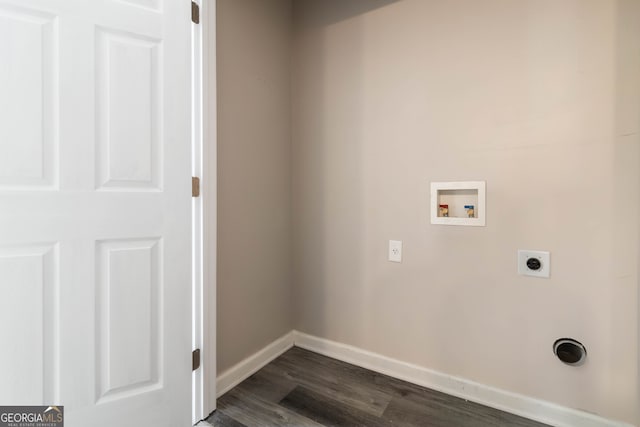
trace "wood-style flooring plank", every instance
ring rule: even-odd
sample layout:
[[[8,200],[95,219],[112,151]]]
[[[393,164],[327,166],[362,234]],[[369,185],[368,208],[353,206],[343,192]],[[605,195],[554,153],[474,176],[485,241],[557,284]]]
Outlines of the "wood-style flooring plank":
[[[537,422],[476,403],[390,377],[385,375],[373,372],[371,378],[373,382],[372,387],[376,388],[392,395],[393,398],[385,413],[386,417],[398,411],[398,407],[402,408],[401,412],[412,411],[404,407],[406,402],[421,411],[414,411],[418,417],[427,414],[432,421],[432,425],[443,426],[450,426],[453,418],[463,426],[503,426],[526,427],[541,427],[546,425]],[[443,422],[438,421],[438,413],[442,415]]]
[[[218,410],[228,417],[238,421],[248,427],[271,427],[275,426],[292,427],[322,427],[322,425],[282,406],[265,400],[253,394],[237,388],[234,388],[223,396],[218,401]]]
[[[334,398],[373,415],[381,416],[391,400],[392,395],[369,386],[371,381],[362,380],[370,371],[315,354],[309,351],[294,347],[262,369],[274,375],[280,375],[297,384],[303,386],[307,389],[319,394]]]
[[[220,410],[216,410],[206,421],[216,427],[246,427],[245,425],[224,414]]]
[[[269,402],[276,403],[280,401],[294,389],[299,385],[297,383],[287,378],[280,372],[274,372],[268,369],[261,369],[237,386],[237,388],[251,393]]]
[[[433,427],[493,427],[498,426],[521,427],[540,427],[545,425],[533,421],[470,402],[465,405],[461,404],[457,408],[453,405],[446,406],[442,405],[421,405],[413,401],[394,398],[382,417],[395,426],[408,427],[418,426]]]
[[[381,418],[334,399],[316,393],[301,386],[297,387],[280,402],[281,405],[296,412],[325,426],[380,427],[390,427],[394,425]]]

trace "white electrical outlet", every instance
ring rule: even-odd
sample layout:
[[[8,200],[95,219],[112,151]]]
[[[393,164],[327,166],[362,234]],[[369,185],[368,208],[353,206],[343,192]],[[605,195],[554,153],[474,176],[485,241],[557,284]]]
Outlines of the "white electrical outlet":
[[[528,276],[543,278],[550,278],[550,252],[542,251],[518,250],[518,274]]]
[[[390,240],[389,243],[389,249],[388,260],[392,262],[401,262],[402,260],[402,241]]]

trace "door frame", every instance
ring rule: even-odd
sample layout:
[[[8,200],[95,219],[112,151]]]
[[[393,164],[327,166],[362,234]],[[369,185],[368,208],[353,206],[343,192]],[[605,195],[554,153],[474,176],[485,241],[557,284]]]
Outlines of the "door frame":
[[[216,16],[217,0],[204,0],[203,27],[203,136],[203,165],[204,169],[203,180],[204,219],[203,248],[204,259],[203,272],[204,283],[203,290],[203,301],[204,323],[203,327],[204,345],[203,351],[204,357],[204,408],[205,417],[216,409],[217,389],[216,385],[217,379],[217,300],[216,296],[217,290],[217,93]]]
[[[216,383],[217,379],[216,336],[217,218],[217,92],[216,65],[216,12],[217,0],[194,0],[200,6],[200,24],[194,27],[193,66],[193,93],[199,95],[193,104],[194,146],[194,175],[200,178],[200,197],[194,204],[194,225],[197,221],[200,225],[194,228],[194,295],[193,348],[201,348],[201,367],[194,373],[192,407],[194,422],[199,422],[209,416],[216,408]]]

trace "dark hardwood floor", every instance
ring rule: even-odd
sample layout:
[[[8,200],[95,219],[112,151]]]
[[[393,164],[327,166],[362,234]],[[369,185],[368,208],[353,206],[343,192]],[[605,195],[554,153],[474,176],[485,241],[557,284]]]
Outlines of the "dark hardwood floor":
[[[218,401],[218,410],[206,420],[217,427],[292,426],[300,427],[313,426],[367,426],[474,427],[505,426],[524,427],[540,427],[545,425],[530,420],[415,385],[294,347],[224,395]]]

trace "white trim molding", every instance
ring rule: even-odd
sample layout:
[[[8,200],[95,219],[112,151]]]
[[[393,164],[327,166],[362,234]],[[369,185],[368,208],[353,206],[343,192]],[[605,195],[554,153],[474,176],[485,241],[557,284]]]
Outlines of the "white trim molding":
[[[558,427],[634,427],[629,424],[610,420],[585,412],[561,406],[553,403],[532,398],[453,376],[371,352],[352,346],[294,331],[294,345],[329,357],[421,386],[435,390],[530,419]]]
[[[219,397],[249,377],[276,358],[294,346],[294,341],[295,331],[291,331],[252,355],[220,374],[217,378],[217,396]]]
[[[203,341],[201,374],[203,378],[202,416],[206,417],[216,409],[217,357],[217,299],[217,196],[217,88],[216,25],[217,0],[200,0],[201,8],[202,52],[202,130],[203,134],[202,145],[202,167],[201,186],[203,241],[203,256],[202,261],[203,285],[201,302],[203,315],[202,336]]]

